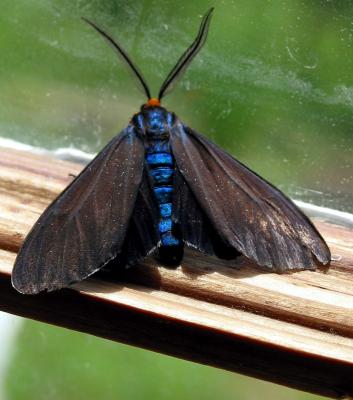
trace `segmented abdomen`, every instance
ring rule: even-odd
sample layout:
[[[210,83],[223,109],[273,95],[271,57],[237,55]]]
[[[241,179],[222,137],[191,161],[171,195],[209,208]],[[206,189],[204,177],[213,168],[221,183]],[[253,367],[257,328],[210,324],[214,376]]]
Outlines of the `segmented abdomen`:
[[[160,214],[160,218],[158,227],[162,246],[176,246],[180,244],[180,240],[173,235],[172,208],[172,204],[174,169],[174,159],[169,147],[169,141],[161,139],[160,140],[156,139],[146,148],[146,160],[153,183],[153,189],[159,206]]]

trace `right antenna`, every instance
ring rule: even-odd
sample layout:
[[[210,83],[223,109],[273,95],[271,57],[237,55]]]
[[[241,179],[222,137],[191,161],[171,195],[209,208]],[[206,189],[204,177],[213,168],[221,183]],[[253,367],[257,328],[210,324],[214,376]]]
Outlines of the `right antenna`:
[[[159,100],[173,89],[178,80],[180,79],[193,59],[197,54],[205,43],[207,36],[210,22],[214,8],[211,8],[205,15],[202,20],[200,26],[197,36],[194,41],[181,56],[163,83],[160,89],[158,97]]]

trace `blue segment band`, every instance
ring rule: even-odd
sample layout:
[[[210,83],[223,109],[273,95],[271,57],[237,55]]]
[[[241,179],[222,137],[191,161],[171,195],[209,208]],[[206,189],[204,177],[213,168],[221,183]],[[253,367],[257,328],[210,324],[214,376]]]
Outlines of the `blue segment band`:
[[[150,145],[146,148],[146,154],[163,153],[165,153],[170,154],[170,149],[169,142],[165,140],[151,140],[151,141]]]
[[[172,213],[172,203],[164,203],[159,205],[160,209],[160,214],[162,218],[164,218],[171,217]]]
[[[159,165],[171,166],[173,165],[173,161],[172,156],[170,153],[161,152],[157,152],[155,153],[151,153],[146,155],[146,160],[147,162],[151,167]]]
[[[166,219],[161,219],[161,221],[159,223],[159,230],[161,234],[168,232],[170,232],[172,228],[172,222],[170,218]]]
[[[161,242],[163,246],[176,246],[180,244],[180,241],[176,238],[173,236],[171,232],[167,232],[166,234],[162,234],[161,237]]]
[[[173,188],[169,186],[163,186],[159,187],[155,187],[154,190],[157,200],[159,204],[164,203],[170,203],[173,191]]]
[[[168,167],[161,167],[163,168],[158,168],[150,170],[150,173],[157,184],[167,184],[171,182],[171,179],[173,175],[174,170]]]

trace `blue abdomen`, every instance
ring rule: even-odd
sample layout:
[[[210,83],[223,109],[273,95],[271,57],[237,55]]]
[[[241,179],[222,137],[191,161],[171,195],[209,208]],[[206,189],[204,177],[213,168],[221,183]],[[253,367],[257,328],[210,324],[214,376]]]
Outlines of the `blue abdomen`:
[[[149,141],[146,151],[146,161],[150,176],[152,177],[154,193],[160,210],[160,218],[158,228],[162,246],[176,246],[180,245],[180,241],[173,233],[172,208],[172,198],[174,190],[173,184],[174,174],[174,159],[170,151],[169,144],[169,140],[152,137]]]

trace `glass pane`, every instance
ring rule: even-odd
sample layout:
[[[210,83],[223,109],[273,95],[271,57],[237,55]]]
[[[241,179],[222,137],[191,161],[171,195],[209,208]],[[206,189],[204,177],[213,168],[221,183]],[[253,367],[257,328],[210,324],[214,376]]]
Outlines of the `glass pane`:
[[[296,198],[345,211],[352,211],[353,86],[352,9],[349,2],[277,1],[266,2],[242,0],[235,2],[229,0],[217,2],[208,42],[174,92],[165,99],[164,105],[192,127],[213,139],[246,164]],[[172,66],[196,34],[201,15],[209,6],[207,1],[196,1],[179,7],[172,3],[147,1],[133,4],[117,1],[19,0],[15,2],[4,0],[2,4],[0,46],[3,56],[0,60],[1,80],[0,105],[0,128],[2,136],[45,148],[72,147],[95,153],[115,134],[126,125],[133,114],[145,100],[136,87],[134,81],[111,49],[80,17],[88,17],[107,30],[122,43],[144,73],[155,93]]]

